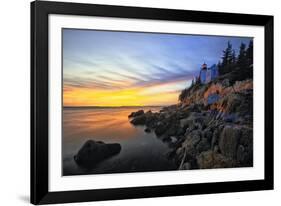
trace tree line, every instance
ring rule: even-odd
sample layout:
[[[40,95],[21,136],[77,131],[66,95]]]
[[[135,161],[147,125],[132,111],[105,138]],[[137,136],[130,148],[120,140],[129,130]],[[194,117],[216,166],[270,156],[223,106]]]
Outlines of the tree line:
[[[230,72],[235,68],[237,67],[242,68],[246,68],[252,65],[253,63],[253,41],[251,40],[248,45],[247,47],[245,43],[241,43],[238,56],[237,54],[236,56],[235,50],[232,48],[232,44],[228,41],[227,46],[225,50],[223,50],[223,54],[221,59],[218,63],[217,65],[218,67],[219,75],[222,75]]]

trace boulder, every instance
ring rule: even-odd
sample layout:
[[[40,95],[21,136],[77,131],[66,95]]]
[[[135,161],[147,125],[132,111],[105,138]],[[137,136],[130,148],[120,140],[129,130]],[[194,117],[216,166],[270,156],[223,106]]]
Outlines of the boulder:
[[[246,126],[244,126],[243,128],[242,126],[241,133],[242,133],[240,138],[239,145],[237,151],[237,160],[240,164],[240,166],[252,166],[253,164],[253,129]]]
[[[181,136],[185,134],[185,130],[179,126],[178,127],[176,133],[177,136]]]
[[[132,119],[130,122],[135,125],[144,125],[146,122],[146,117],[143,113],[142,115],[139,115]]]
[[[245,126],[244,126],[242,127],[241,128],[241,137],[239,143],[245,147],[247,147],[252,148],[253,146],[253,129],[249,127]]]
[[[184,118],[186,119],[182,119],[181,118],[180,123],[181,128],[185,129],[193,122],[188,118]]]
[[[230,85],[229,79],[224,79],[222,82],[222,86],[225,87],[229,87]]]
[[[237,161],[239,162],[240,166],[249,166],[247,167],[253,166],[253,154],[252,150],[250,150],[241,145],[239,145],[237,151]]]
[[[196,148],[197,144],[199,143],[201,139],[201,135],[200,131],[196,130],[191,132],[190,132],[186,137],[185,141],[182,144],[183,151],[182,149],[183,155],[187,158],[183,158],[188,160],[190,161],[193,161],[198,153],[198,150]]]
[[[150,110],[145,113],[147,115],[153,114],[151,110]]]
[[[226,126],[225,126],[220,136],[219,143],[219,147],[222,154],[227,157],[234,159],[236,159],[237,149],[239,141],[241,134],[241,127],[236,126],[232,125],[228,125]]]
[[[198,153],[200,153],[204,151],[209,150],[211,147],[211,145],[207,138],[202,138],[200,142],[197,144],[196,148],[198,151]]]
[[[183,143],[184,148],[185,147],[189,147],[190,146],[194,147],[198,144],[201,139],[201,132],[197,130],[190,132],[186,137],[186,139]]]
[[[180,135],[184,134],[184,132],[179,126],[179,125],[172,121],[167,124],[167,128],[165,132],[165,136],[173,136]]]
[[[158,113],[147,112],[146,114],[145,112],[146,119],[146,123],[145,121],[146,126],[151,127],[149,128],[154,128],[156,124],[157,120],[157,117]]]
[[[98,163],[105,159],[117,154],[121,151],[121,146],[119,143],[115,143],[107,144],[101,141],[87,140],[78,152],[74,157],[74,159],[77,164],[86,168],[90,168],[95,166]]]
[[[220,168],[225,168],[234,167],[235,165],[235,161],[222,155],[211,150],[203,152],[196,157],[198,166],[201,169]]]
[[[204,119],[206,119],[206,117],[203,117],[203,115],[201,113],[193,112],[191,113],[190,113],[189,117],[180,120],[180,127],[184,129],[185,131],[187,128],[191,128],[191,130],[198,129],[202,129],[204,123]]]
[[[219,148],[217,144],[216,146],[213,147],[215,148],[212,148],[215,153],[219,153],[219,151],[220,153]]]
[[[218,145],[219,133],[218,129],[215,129],[213,133],[212,139],[211,142],[211,148],[214,149],[214,147]]]
[[[144,131],[147,133],[150,133],[151,131],[151,129],[147,127],[147,129],[146,127]]]
[[[233,122],[237,122],[238,118],[236,114],[226,114],[223,116],[223,120],[226,122],[231,122],[229,123]]]
[[[156,124],[155,133],[158,137],[159,136],[163,135],[167,130],[168,128],[167,124],[166,124],[162,122],[159,122]]]
[[[171,136],[170,139],[172,143],[176,143],[177,142],[177,138],[175,136]]]
[[[206,138],[210,143],[212,140],[213,134],[212,130],[208,128],[209,129],[205,129],[203,133],[204,138]]]
[[[176,151],[176,155],[179,159],[183,157],[184,153],[183,155],[184,151],[184,148],[183,147],[179,147]]]
[[[205,104],[209,105],[213,104],[217,102],[218,102],[219,98],[220,100],[220,95],[216,93],[212,93],[214,94],[210,94],[207,98],[207,103]]]
[[[144,110],[140,110],[136,112],[133,112],[128,116],[129,118],[134,117],[138,117],[136,116],[143,115],[144,114]]]

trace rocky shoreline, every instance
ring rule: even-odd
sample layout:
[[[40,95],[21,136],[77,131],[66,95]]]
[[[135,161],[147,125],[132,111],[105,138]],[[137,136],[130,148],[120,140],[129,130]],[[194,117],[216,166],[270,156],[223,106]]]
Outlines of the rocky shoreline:
[[[188,89],[185,96],[178,104],[165,107],[158,112],[154,112],[141,110],[134,112],[128,116],[132,125],[143,125],[145,132],[154,132],[156,136],[168,144],[171,150],[166,156],[175,162],[179,169],[203,169],[218,168],[241,167],[249,167],[253,166],[253,82],[251,78],[239,79],[238,73],[234,72],[207,84],[203,84],[195,85]]]

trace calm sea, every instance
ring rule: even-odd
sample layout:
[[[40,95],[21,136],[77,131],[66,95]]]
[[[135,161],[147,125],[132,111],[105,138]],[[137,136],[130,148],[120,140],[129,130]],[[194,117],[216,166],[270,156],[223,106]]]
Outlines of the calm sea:
[[[156,137],[154,133],[144,133],[144,126],[135,126],[130,123],[128,117],[129,114],[140,109],[155,111],[159,111],[161,107],[130,107],[108,108],[64,108],[63,113],[63,136],[62,143],[63,175],[94,174],[114,173],[156,171],[174,170],[176,168],[173,162],[167,159],[166,155],[169,150],[168,145],[164,143]],[[86,169],[78,166],[74,161],[73,157],[88,139],[99,140],[103,141],[106,143],[120,143],[122,148],[120,153],[99,163],[94,169]]]

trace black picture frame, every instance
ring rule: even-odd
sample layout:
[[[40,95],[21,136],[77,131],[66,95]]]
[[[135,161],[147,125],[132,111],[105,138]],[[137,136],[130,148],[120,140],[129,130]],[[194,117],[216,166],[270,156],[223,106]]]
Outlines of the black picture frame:
[[[110,200],[136,198],[157,197],[183,195],[203,194],[233,192],[260,190],[268,190],[273,189],[274,182],[273,173],[273,113],[273,16],[242,14],[210,12],[180,10],[115,6],[72,3],[35,1],[31,3],[31,183],[31,203],[36,204],[65,203],[71,202],[90,201]],[[265,62],[264,66],[265,74],[265,135],[265,145],[264,149],[265,169],[264,167],[265,176],[264,180],[237,181],[225,182],[175,185],[155,186],[126,188],[106,189],[80,190],[53,192],[49,192],[48,187],[48,127],[49,123],[48,88],[49,84],[48,73],[48,14],[57,14],[110,17],[180,21],[232,24],[265,26],[265,48],[264,52]]]

